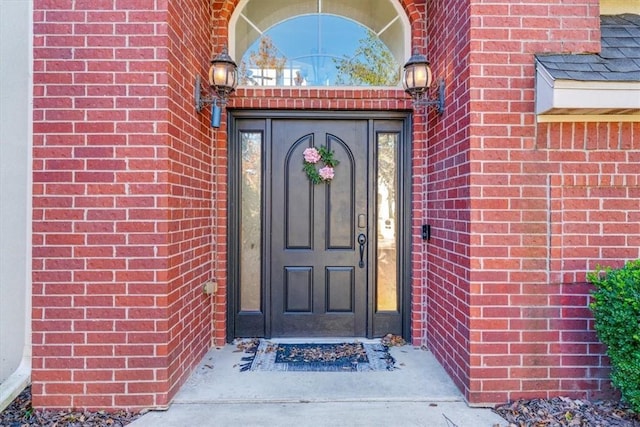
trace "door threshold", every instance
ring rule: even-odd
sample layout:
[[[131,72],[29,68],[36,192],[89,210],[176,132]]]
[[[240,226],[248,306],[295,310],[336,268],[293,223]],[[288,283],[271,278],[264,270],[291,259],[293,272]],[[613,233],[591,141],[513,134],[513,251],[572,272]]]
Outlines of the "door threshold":
[[[285,338],[262,338],[271,342],[285,344],[332,344],[350,342],[358,342],[367,344],[380,342],[380,338],[373,338],[373,339],[362,337],[287,337]]]

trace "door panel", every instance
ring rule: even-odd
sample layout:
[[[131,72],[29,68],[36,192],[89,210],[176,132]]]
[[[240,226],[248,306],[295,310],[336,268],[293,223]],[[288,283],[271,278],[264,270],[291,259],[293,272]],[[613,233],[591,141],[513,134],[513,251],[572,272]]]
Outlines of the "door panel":
[[[327,312],[332,312],[336,313],[343,312],[354,312],[353,300],[355,287],[355,269],[352,267],[327,267],[326,271],[327,277],[327,288],[326,292],[327,298]]]
[[[358,209],[360,213],[366,215],[366,176],[360,176],[361,181],[356,181],[356,161],[364,162],[357,166],[359,172],[366,172],[366,135],[354,135],[354,139],[361,138],[360,145],[351,148],[365,151],[358,154],[358,158],[354,159],[352,153],[347,147],[345,142],[334,136],[329,134],[326,145],[335,151],[335,156],[340,162],[337,168],[339,172],[327,187],[327,201],[325,207],[327,213],[326,230],[327,241],[326,249],[335,249],[354,250],[354,218]]]
[[[286,246],[289,250],[304,249],[311,249],[313,237],[313,194],[309,191],[293,191],[303,183],[299,175],[300,163],[293,161],[291,157],[301,157],[301,150],[313,145],[312,135],[306,135],[295,143],[297,149],[287,153],[285,159],[280,158],[276,164],[274,160],[273,175],[279,175],[283,169],[281,164],[286,163],[286,175],[277,177],[279,185],[281,180],[284,191],[276,191],[275,202],[281,206],[284,201],[286,212],[278,218],[280,219],[286,218],[285,227],[285,238]],[[278,154],[282,155],[279,150]]]
[[[313,270],[309,267],[284,267],[284,298],[285,302],[284,309],[287,313],[312,313],[312,278]]]
[[[311,120],[274,120],[272,133],[271,220],[271,323],[273,336],[361,336],[366,334],[368,267],[358,268],[359,255],[356,245],[357,226],[354,221],[357,215],[368,215],[368,198],[367,161],[368,157],[367,122]],[[325,146],[335,152],[334,157],[339,161],[334,178],[330,183],[312,184],[302,169],[305,148]]]

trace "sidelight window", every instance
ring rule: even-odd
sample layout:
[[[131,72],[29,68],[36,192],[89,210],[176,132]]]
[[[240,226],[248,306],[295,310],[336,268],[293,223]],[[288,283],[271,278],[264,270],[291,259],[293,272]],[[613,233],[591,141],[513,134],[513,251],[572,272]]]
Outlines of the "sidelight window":
[[[397,244],[397,193],[398,189],[397,180],[397,150],[399,134],[395,133],[379,133],[377,139],[378,148],[377,177],[377,241],[376,248],[377,252],[376,275],[376,311],[398,311]]]
[[[242,285],[240,289],[240,311],[261,311],[261,237],[262,169],[262,133],[256,132],[241,132],[240,136],[241,142],[241,201],[240,253],[241,263],[240,278]]]

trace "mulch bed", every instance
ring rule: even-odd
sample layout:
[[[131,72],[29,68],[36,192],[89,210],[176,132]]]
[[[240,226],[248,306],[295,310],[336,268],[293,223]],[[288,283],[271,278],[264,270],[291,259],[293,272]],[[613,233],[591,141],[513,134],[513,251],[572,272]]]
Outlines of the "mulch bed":
[[[141,416],[141,414],[124,411],[119,411],[114,413],[110,413],[102,411],[93,412],[85,411],[81,412],[75,411],[34,411],[31,402],[31,390],[28,386],[5,410],[0,413],[0,427],[24,427],[37,426],[60,427],[89,427],[96,426],[119,427],[125,426]]]
[[[640,427],[640,414],[633,412],[626,406],[616,401],[592,401],[562,397],[549,399],[520,400],[497,407],[494,411],[505,419],[506,423],[498,427]],[[102,411],[95,412],[47,411],[34,411],[31,405],[31,394],[29,386],[0,414],[0,427],[24,427],[37,426],[60,427],[91,427],[96,426],[123,427],[142,415],[125,411],[110,413]]]
[[[550,399],[519,400],[512,403],[497,407],[495,411],[509,422],[508,426],[527,427],[630,427],[640,426],[640,414],[633,412],[626,406],[616,401],[593,401],[578,399],[572,399],[564,397],[557,397]]]

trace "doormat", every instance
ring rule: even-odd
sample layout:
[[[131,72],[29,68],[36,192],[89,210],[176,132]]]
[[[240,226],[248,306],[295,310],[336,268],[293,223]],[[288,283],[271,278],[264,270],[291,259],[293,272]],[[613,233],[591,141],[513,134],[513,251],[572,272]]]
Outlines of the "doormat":
[[[351,372],[382,371],[395,369],[395,359],[389,354],[389,347],[382,344],[357,342],[328,344],[324,343],[276,343],[265,340],[253,340],[248,343],[241,344],[243,350],[251,355],[242,358],[243,363],[240,368],[241,371],[287,371],[330,372]]]

